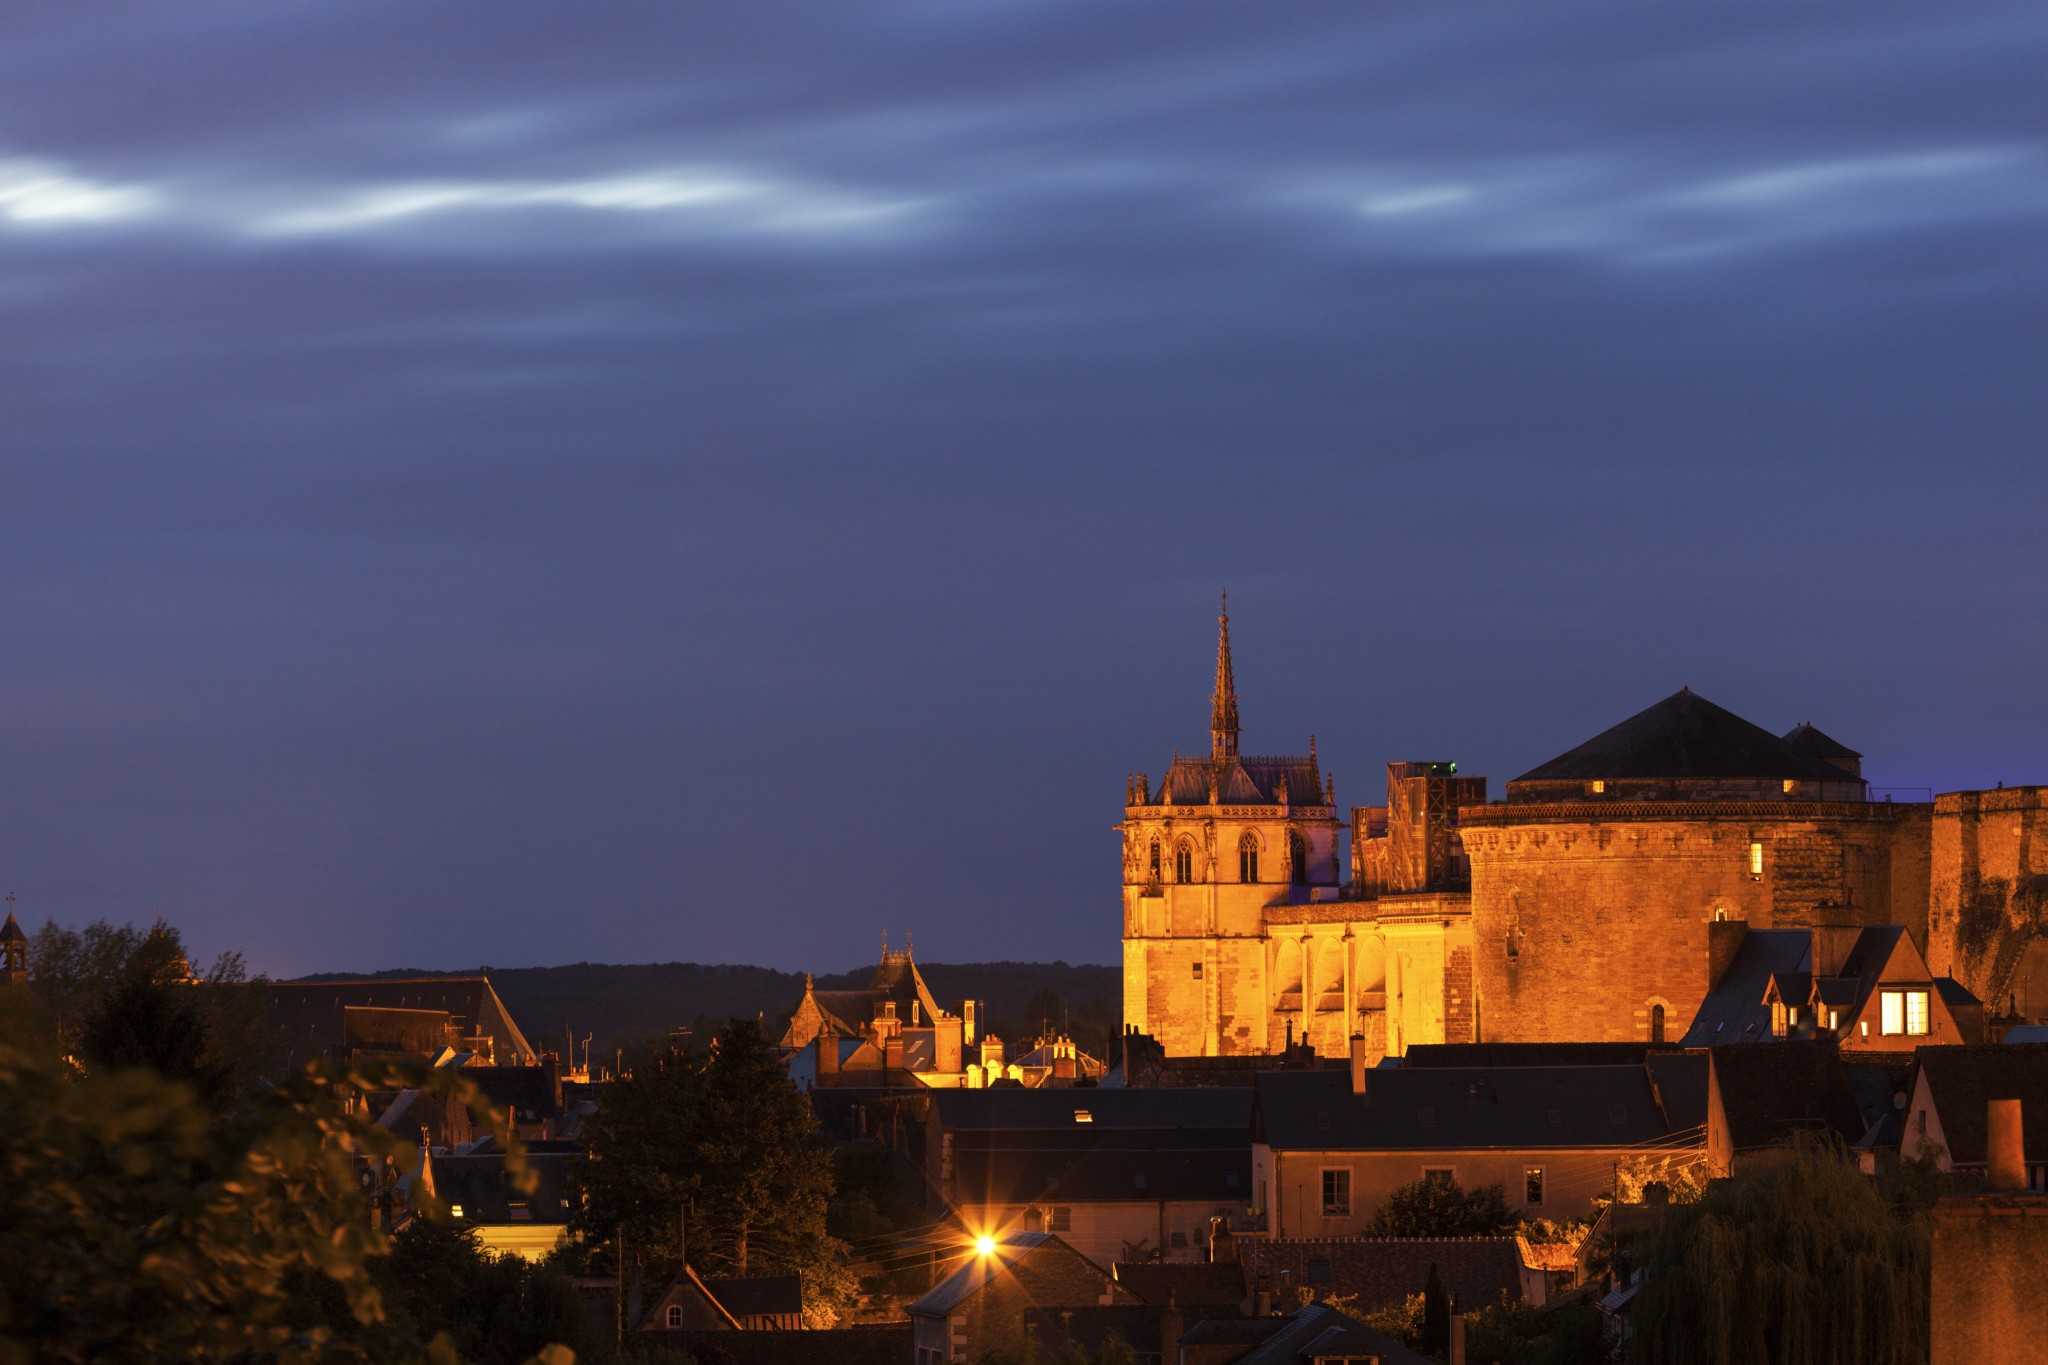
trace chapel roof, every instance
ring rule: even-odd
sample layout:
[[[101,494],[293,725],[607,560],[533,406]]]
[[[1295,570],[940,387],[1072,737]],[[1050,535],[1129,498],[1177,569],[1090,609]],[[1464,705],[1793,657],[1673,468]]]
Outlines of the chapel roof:
[[[6,916],[4,925],[0,925],[0,942],[26,942],[26,936],[20,927],[14,914],[10,911]]]
[[[1846,758],[1859,759],[1864,756],[1859,752],[1849,748],[1818,729],[1809,722],[1802,722],[1782,737],[1789,744],[1800,751],[1822,759]]]
[[[1684,688],[1517,778],[1515,782],[1644,778],[1746,778],[1838,783],[1848,780],[1843,770]]]

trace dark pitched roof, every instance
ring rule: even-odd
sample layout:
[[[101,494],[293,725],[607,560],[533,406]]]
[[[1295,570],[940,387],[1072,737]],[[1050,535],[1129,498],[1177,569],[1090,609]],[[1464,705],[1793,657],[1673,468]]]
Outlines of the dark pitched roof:
[[[1184,756],[1175,758],[1156,795],[1157,804],[1207,805],[1212,774],[1215,778],[1219,802],[1226,804],[1276,804],[1278,789],[1284,778],[1290,805],[1323,805],[1324,787],[1317,760],[1307,756],[1227,758],[1219,768],[1211,758]]]
[[[1927,1083],[1953,1163],[1980,1165],[1987,1161],[1986,1106],[1988,1100],[2013,1098],[2022,1101],[2023,1144],[2028,1163],[2048,1162],[2048,1044],[1929,1045],[1918,1049],[1919,1074]]]
[[[1261,1287],[1272,1290],[1278,1303],[1300,1285],[1331,1296],[1356,1295],[1359,1311],[1372,1311],[1423,1292],[1431,1265],[1436,1265],[1442,1283],[1461,1311],[1475,1311],[1505,1299],[1521,1299],[1522,1263],[1518,1245],[1511,1236],[1431,1239],[1346,1239],[1246,1240],[1238,1246],[1245,1280],[1255,1294]]]
[[[6,917],[4,925],[0,925],[0,942],[26,942],[26,936],[20,927],[13,913],[9,912]]]
[[[1241,1266],[1238,1262],[1191,1263],[1115,1263],[1112,1275],[1143,1303],[1159,1309],[1166,1306],[1170,1296],[1175,1306],[1192,1315],[1216,1316],[1234,1314],[1247,1295]]]
[[[537,1176],[534,1190],[523,1195],[512,1189],[503,1155],[435,1155],[431,1161],[437,1197],[451,1206],[461,1206],[465,1222],[493,1224],[528,1222],[539,1224],[565,1224],[570,1216],[569,1185],[584,1157],[530,1153],[526,1160]]]
[[[551,1063],[538,1066],[473,1066],[463,1068],[461,1075],[475,1083],[494,1104],[507,1109],[515,1120],[549,1119],[559,1116],[563,1108],[559,1071]]]
[[[1028,1129],[1066,1131],[1081,1129],[1098,1132],[1106,1128],[1172,1129],[1247,1129],[1253,1100],[1249,1088],[1096,1088],[1088,1089],[960,1089],[933,1092],[932,1101],[943,1124],[952,1129]]]
[[[696,1332],[643,1329],[641,1335],[650,1344],[679,1346],[693,1352],[698,1359],[715,1359],[737,1365],[898,1365],[912,1358],[914,1350],[914,1326],[894,1323],[821,1330],[796,1330]],[[608,1300],[601,1313],[611,1312]]]
[[[502,1064],[532,1064],[536,1055],[485,976],[333,982],[277,982],[265,987],[268,1021],[280,1033],[294,1063],[312,1056],[331,1053],[346,1046],[345,1023],[348,1009],[445,1011],[464,1035],[492,1037],[496,1061]]]
[[[1483,1042],[1410,1044],[1401,1058],[1381,1064],[1408,1067],[1477,1067],[1639,1065],[1653,1052],[1664,1050],[1678,1051],[1678,1044],[1652,1044],[1644,1042]]]
[[[1427,1358],[1408,1350],[1398,1341],[1373,1330],[1342,1312],[1317,1303],[1296,1310],[1280,1321],[1279,1330],[1233,1362],[1233,1365],[1296,1365],[1321,1357],[1377,1357],[1386,1365],[1426,1365]]]
[[[1771,1040],[1771,1013],[1764,994],[1774,976],[1799,970],[1811,962],[1811,931],[1803,929],[1751,929],[1744,935],[1719,983],[1706,995],[1681,1041],[1688,1048]]]
[[[1156,1356],[1160,1351],[1161,1310],[1145,1305],[1121,1304],[1027,1308],[1022,1318],[1042,1354],[1055,1360],[1065,1355],[1070,1344],[1091,1360],[1100,1355],[1114,1336],[1140,1356]]]
[[[800,1314],[803,1309],[801,1276],[794,1274],[768,1276],[704,1278],[702,1284],[733,1318],[743,1321],[749,1317]]]
[[[971,1256],[949,1276],[911,1305],[907,1311],[914,1316],[946,1316],[1001,1275],[1010,1276],[1029,1297],[1045,1307],[1080,1307],[1098,1304],[1106,1291],[1117,1304],[1133,1302],[1129,1292],[1116,1285],[1109,1275],[1053,1233],[1011,1232],[997,1242],[992,1254]]]
[[[1051,1200],[1082,1203],[1192,1201],[1224,1205],[1247,1202],[1251,1191],[1251,1162],[1248,1129],[1227,1130],[1136,1131],[1111,1129],[1066,1133],[965,1130],[954,1134],[954,1197],[957,1204],[1014,1204]]]
[[[1684,688],[1514,780],[1518,781],[1654,778],[1733,778],[1786,779],[1837,783],[1854,780],[1840,769],[1691,692]]]
[[[1863,755],[1827,735],[1809,722],[1802,722],[1782,737],[1788,744],[1802,752],[1824,760],[1834,758],[1861,759]]]
[[[1715,1074],[1732,1143],[1738,1151],[1782,1145],[1798,1132],[1831,1134],[1850,1145],[1862,1138],[1868,1126],[1848,1084],[1837,1043],[1831,1039],[1787,1039],[1717,1046],[1711,1049]]]
[[[1291,1150],[1374,1150],[1413,1151],[1500,1148],[1529,1150],[1634,1147],[1678,1137],[1652,1086],[1652,1074],[1644,1065],[1459,1068],[1377,1068],[1366,1072],[1366,1094],[1354,1095],[1345,1072],[1269,1073],[1258,1078],[1254,1137],[1276,1148]],[[1689,1078],[1682,1070],[1670,1073],[1671,1085],[1706,1087],[1702,1068]],[[1680,1112],[1703,1110],[1705,1101],[1680,1098]]]

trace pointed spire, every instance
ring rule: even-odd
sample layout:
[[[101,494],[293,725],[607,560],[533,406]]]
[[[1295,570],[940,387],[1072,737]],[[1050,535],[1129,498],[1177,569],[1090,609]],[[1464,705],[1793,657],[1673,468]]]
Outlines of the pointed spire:
[[[1222,608],[1219,618],[1219,638],[1215,689],[1212,701],[1212,758],[1236,757],[1238,750],[1239,720],[1228,628],[1227,591],[1222,596]]]

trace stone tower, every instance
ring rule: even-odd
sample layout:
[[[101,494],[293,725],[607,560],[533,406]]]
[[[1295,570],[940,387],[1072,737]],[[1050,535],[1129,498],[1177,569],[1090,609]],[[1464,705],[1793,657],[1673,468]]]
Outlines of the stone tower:
[[[1158,1038],[1169,1055],[1232,1055],[1277,1051],[1286,1044],[1284,1016],[1276,1012],[1277,993],[1303,973],[1298,945],[1289,968],[1269,950],[1267,908],[1335,899],[1342,876],[1333,784],[1320,770],[1312,739],[1306,756],[1242,756],[1226,597],[1219,629],[1208,755],[1176,757],[1156,788],[1144,774],[1133,774],[1127,783],[1123,841],[1125,1020]]]
[[[27,978],[27,939],[11,910],[6,917],[4,925],[0,925],[0,981],[8,985],[26,984]]]

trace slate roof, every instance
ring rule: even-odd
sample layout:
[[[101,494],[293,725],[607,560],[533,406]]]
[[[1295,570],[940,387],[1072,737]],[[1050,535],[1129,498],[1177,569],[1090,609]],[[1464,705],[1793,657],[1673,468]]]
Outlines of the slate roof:
[[[1869,1126],[1849,1086],[1837,1044],[1833,1039],[1770,1040],[1713,1047],[1713,1066],[1733,1147],[1738,1151],[1782,1145],[1798,1132],[1832,1134],[1848,1145],[1861,1139]]]
[[[973,1129],[955,1134],[953,1199],[957,1205],[1022,1204],[1051,1200],[1063,1203],[1191,1201],[1223,1206],[1242,1204],[1251,1198],[1251,1154],[1246,1130],[1151,1132],[1108,1129],[1100,1132],[1023,1134]]]
[[[704,1287],[732,1317],[743,1322],[750,1317],[801,1314],[803,1309],[801,1277],[796,1274],[767,1276],[706,1278],[701,1281]]]
[[[310,1057],[334,1053],[346,1046],[345,1021],[349,1008],[442,1011],[448,1014],[465,1036],[489,1035],[494,1041],[495,1060],[501,1064],[532,1064],[537,1056],[485,976],[334,982],[276,982],[266,986],[267,1020],[279,1032],[294,1064]]]
[[[1277,804],[1277,789],[1284,776],[1291,805],[1324,805],[1324,785],[1318,762],[1307,756],[1227,758],[1219,771],[1210,757],[1177,756],[1152,798],[1152,804],[1207,805],[1211,778],[1215,772],[1220,804]]]
[[[1254,1139],[1284,1150],[1426,1151],[1494,1148],[1524,1150],[1634,1147],[1667,1141],[1681,1132],[1667,1117],[1646,1065],[1501,1067],[1379,1068],[1366,1072],[1367,1093],[1353,1096],[1346,1072],[1267,1073],[1257,1082]],[[1704,1113],[1705,1069],[1672,1069],[1665,1078],[1680,1113]],[[1697,1098],[1683,1094],[1688,1086],[1701,1091]]]
[[[1167,1263],[1163,1262],[1119,1263],[1112,1266],[1113,1277],[1146,1305],[1163,1309],[1171,1296],[1174,1305],[1193,1316],[1199,1314],[1214,1316],[1235,1314],[1248,1294],[1239,1262]]]
[[[1746,778],[1838,783],[1855,780],[1838,768],[1684,688],[1514,780],[1518,781],[1674,778]]]
[[[1014,1232],[1004,1235],[991,1255],[970,1255],[959,1268],[908,1308],[912,1316],[946,1316],[1002,1274],[1011,1275],[1028,1295],[1036,1296],[1044,1307],[1077,1307],[1098,1305],[1101,1292],[1110,1292],[1120,1304],[1132,1302],[1128,1292],[1115,1285],[1112,1279],[1057,1235],[1049,1233]],[[1042,1274],[1033,1263],[1049,1262]],[[1076,1300],[1073,1296],[1083,1293],[1088,1297]],[[1100,1283],[1102,1290],[1093,1289],[1092,1283]]]
[[[1771,1012],[1765,998],[1766,989],[1775,976],[1799,971],[1811,962],[1811,931],[1802,929],[1750,929],[1744,936],[1719,983],[1707,994],[1680,1042],[1690,1047],[1772,1040]]]
[[[914,1350],[914,1328],[908,1324],[889,1324],[818,1330],[770,1330],[703,1332],[643,1328],[638,1335],[651,1346],[677,1346],[693,1353],[697,1359],[727,1362],[731,1365],[901,1365],[912,1358]],[[601,1314],[609,1321],[610,1301],[605,1300]]]
[[[13,912],[9,912],[6,917],[4,925],[0,925],[0,942],[26,942],[26,936],[20,927]]]
[[[1827,735],[1809,722],[1802,722],[1782,737],[1789,744],[1800,751],[1824,760],[1834,758],[1861,759],[1863,755]]]
[[[511,1189],[503,1155],[434,1155],[433,1162],[434,1185],[439,1198],[451,1206],[461,1205],[465,1222],[495,1224],[522,1222],[557,1225],[567,1223],[571,1209],[568,1201],[570,1181],[584,1157],[530,1153],[526,1160],[536,1174],[536,1186],[525,1196]],[[512,1204],[524,1202],[526,1218],[514,1218]]]
[[[2034,1043],[1978,1045],[1931,1045],[1918,1048],[1919,1076],[1927,1083],[1953,1163],[1978,1166],[1987,1162],[1986,1105],[1990,1099],[2016,1098],[2022,1102],[2023,1146],[2028,1163],[2048,1162],[2048,1044]]]
[[[949,1090],[933,1092],[932,1101],[942,1122],[951,1129],[1034,1129],[1068,1131],[1081,1127],[1098,1132],[1106,1128],[1171,1129],[1231,1129],[1242,1132],[1248,1128],[1252,1105],[1250,1088],[1097,1088],[1052,1090]],[[1089,1122],[1077,1122],[1076,1111],[1086,1111]]]
[[[1160,1351],[1161,1310],[1145,1305],[1121,1304],[1034,1308],[1026,1310],[1022,1317],[1043,1358],[1059,1359],[1066,1354],[1069,1344],[1091,1360],[1100,1355],[1113,1337],[1120,1340],[1138,1356],[1156,1356]]]
[[[1643,1042],[1480,1042],[1410,1044],[1401,1058],[1388,1058],[1381,1066],[1420,1067],[1478,1067],[1568,1065],[1639,1065],[1654,1051],[1679,1049],[1678,1043],[1654,1044]]]
[[[1245,1240],[1239,1247],[1243,1273],[1253,1293],[1269,1287],[1279,1303],[1301,1284],[1331,1296],[1357,1295],[1358,1309],[1368,1311],[1399,1303],[1424,1290],[1431,1264],[1437,1267],[1442,1284],[1461,1312],[1475,1311],[1502,1300],[1520,1301],[1523,1263],[1519,1247],[1513,1237],[1406,1239],[1337,1238],[1333,1239]]]
[[[1345,1314],[1324,1305],[1311,1304],[1285,1316],[1245,1321],[1206,1320],[1188,1331],[1180,1339],[1184,1346],[1250,1345],[1251,1349],[1233,1358],[1230,1365],[1297,1365],[1320,1356],[1378,1357],[1387,1365],[1431,1365],[1427,1358],[1407,1349],[1394,1339],[1374,1331]]]

